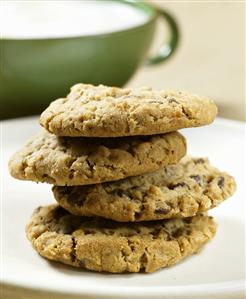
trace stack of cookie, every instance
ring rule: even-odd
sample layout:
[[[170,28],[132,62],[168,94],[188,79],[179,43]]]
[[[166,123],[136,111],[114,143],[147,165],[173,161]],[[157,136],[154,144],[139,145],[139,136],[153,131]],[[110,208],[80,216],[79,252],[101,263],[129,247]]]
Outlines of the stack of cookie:
[[[188,93],[171,91],[155,91],[149,88],[143,88],[134,90],[82,84],[76,84],[66,98],[55,100],[41,115],[40,122],[44,129],[27,143],[24,148],[15,154],[9,162],[10,173],[15,178],[53,184],[54,197],[59,204],[41,207],[36,209],[26,229],[28,237],[37,251],[44,257],[67,264],[96,271],[121,272],[150,272],[176,263],[185,257],[199,251],[204,244],[214,236],[216,229],[213,219],[204,213],[214,207],[233,194],[235,187],[234,179],[226,173],[220,171],[211,165],[207,159],[186,157],[186,140],[177,130],[182,128],[201,126],[211,123],[216,116],[217,108],[211,100]]]

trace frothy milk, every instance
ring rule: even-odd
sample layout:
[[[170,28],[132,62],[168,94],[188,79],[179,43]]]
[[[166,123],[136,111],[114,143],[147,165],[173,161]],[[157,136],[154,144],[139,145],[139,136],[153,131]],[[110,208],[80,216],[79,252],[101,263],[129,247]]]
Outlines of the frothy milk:
[[[110,1],[53,1],[38,1],[3,1],[0,8],[0,33],[2,38],[21,38],[25,39],[40,38],[64,37],[103,34],[125,29],[137,26],[146,22],[148,18],[144,12],[129,5],[122,3]]]

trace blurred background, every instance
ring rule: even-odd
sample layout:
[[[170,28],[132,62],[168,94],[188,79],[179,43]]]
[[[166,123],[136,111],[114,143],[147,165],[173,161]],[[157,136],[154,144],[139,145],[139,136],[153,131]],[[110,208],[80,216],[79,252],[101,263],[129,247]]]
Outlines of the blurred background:
[[[126,43],[122,35],[114,42],[92,44],[92,38],[85,43],[77,39],[72,40],[73,48],[69,48],[59,39],[52,41],[52,47],[50,41],[25,41],[25,45],[21,45],[12,38],[8,41],[4,35],[6,26],[11,26],[11,17],[9,23],[0,22],[1,39],[0,44],[0,112],[0,118],[3,119],[28,115],[39,114],[54,98],[65,96],[69,91],[70,86],[84,80],[84,74],[88,74],[86,83],[100,83],[131,87],[148,86],[159,89],[164,89],[168,88],[186,90],[213,98],[219,107],[219,116],[245,121],[246,116],[245,107],[245,1],[149,1],[130,1],[140,4],[144,2],[166,10],[177,21],[180,33],[180,39],[175,53],[165,62],[152,66],[144,66],[143,62],[146,57],[156,52],[163,41],[168,39],[170,32],[164,20],[158,19],[153,44],[147,36],[152,34],[151,27],[144,33],[146,37],[138,40],[132,35]],[[46,3],[52,3],[54,9],[61,7],[62,1],[42,1]],[[2,19],[5,12],[3,7],[7,8],[11,1],[1,1]],[[68,15],[68,23],[75,22],[75,18]],[[134,39],[140,48],[138,54],[135,50]],[[102,72],[107,69],[112,71],[108,77]],[[103,0],[89,2],[96,5],[103,3]],[[83,6],[87,1],[80,1],[82,11]],[[100,53],[96,56],[95,51],[105,51]],[[122,76],[131,77],[128,81]],[[131,64],[132,71],[127,71]],[[118,81],[114,78],[121,76]],[[29,1],[30,4],[38,1]],[[34,52],[31,47],[36,47]],[[68,59],[69,65],[65,66]],[[141,48],[147,50],[141,52]],[[72,75],[76,71],[76,76]],[[81,62],[85,59],[86,63]]]
[[[128,86],[150,85],[156,88],[174,88],[188,90],[202,95],[206,95],[214,99],[219,107],[219,115],[223,117],[246,121],[245,74],[245,1],[231,1],[147,1],[155,4],[157,6],[164,7],[174,14],[179,22],[181,33],[181,38],[178,50],[170,60],[158,66],[148,68],[146,67],[141,68],[131,81],[128,82]],[[157,35],[155,39],[154,48],[158,47],[163,35],[163,27],[160,21],[158,25]]]

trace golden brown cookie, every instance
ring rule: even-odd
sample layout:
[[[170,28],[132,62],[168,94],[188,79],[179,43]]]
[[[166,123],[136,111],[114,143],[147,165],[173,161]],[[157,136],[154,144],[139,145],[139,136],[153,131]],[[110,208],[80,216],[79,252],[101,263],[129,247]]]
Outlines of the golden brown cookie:
[[[77,84],[71,88],[71,92],[67,97],[56,100],[43,112],[40,118],[40,124],[52,133],[61,136],[111,137],[139,135],[147,135],[164,133],[174,131],[183,128],[200,126],[210,124],[214,119],[217,113],[217,108],[213,101],[207,98],[198,96],[190,93],[178,91],[165,91],[167,90],[156,91],[150,88],[126,89],[103,86],[104,85],[95,86],[87,84]]]
[[[116,138],[84,138],[58,137],[43,130],[35,136],[19,151],[13,156],[9,162],[9,169],[12,176],[18,179],[49,183],[62,186],[67,185],[78,185],[91,184],[115,180],[156,170],[165,165],[178,162],[186,153],[186,142],[184,137],[178,132],[152,136],[139,136]]]
[[[209,163],[208,159],[185,157],[177,165],[169,165],[157,171],[140,176],[132,177],[118,181],[86,186],[60,187],[54,185],[53,190],[55,198],[60,205],[71,213],[76,215],[93,216],[99,216],[117,221],[139,221],[163,219],[168,219],[176,217],[189,217],[201,212],[204,212],[218,205],[233,194],[236,188],[235,180],[229,174],[220,171],[214,167]]]
[[[216,230],[216,225],[211,217],[203,215],[198,215],[190,218],[165,220],[152,222],[130,223],[126,224],[100,219],[86,218],[72,215],[62,208],[56,205],[37,208],[26,228],[27,236],[39,254],[47,259],[60,262],[77,267],[81,267],[100,272],[103,271],[116,273],[127,272],[137,272],[141,271],[150,272],[156,271],[160,268],[167,267],[175,264],[187,256],[191,255],[199,251],[205,243],[209,241],[215,234]]]

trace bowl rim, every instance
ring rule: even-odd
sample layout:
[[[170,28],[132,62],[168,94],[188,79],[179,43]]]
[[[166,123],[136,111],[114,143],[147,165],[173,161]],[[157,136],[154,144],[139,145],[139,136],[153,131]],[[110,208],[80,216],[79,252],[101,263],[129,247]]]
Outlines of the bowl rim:
[[[140,2],[132,0],[108,0],[106,1],[113,2],[117,2],[121,3],[125,5],[129,5],[135,8],[135,9],[142,10],[145,14],[147,16],[146,21],[138,25],[132,27],[111,32],[101,33],[96,34],[74,35],[69,36],[47,37],[33,37],[29,38],[13,37],[5,37],[1,36],[0,43],[5,41],[27,41],[32,42],[37,41],[60,40],[80,39],[84,38],[89,39],[93,39],[106,38],[117,35],[136,32],[143,29],[156,21],[157,15],[158,13],[154,6],[151,5],[145,2]]]

